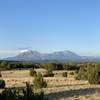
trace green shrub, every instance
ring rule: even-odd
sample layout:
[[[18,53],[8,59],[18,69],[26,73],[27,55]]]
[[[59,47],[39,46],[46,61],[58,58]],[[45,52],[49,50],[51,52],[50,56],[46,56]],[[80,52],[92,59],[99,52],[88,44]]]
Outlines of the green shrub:
[[[70,75],[74,75],[74,72],[70,72]]]
[[[100,65],[96,64],[94,68],[92,68],[88,71],[90,71],[88,74],[88,80],[90,84],[100,84]]]
[[[47,87],[47,85],[46,80],[45,82],[41,73],[38,73],[37,76],[34,77],[34,81],[33,81],[35,89],[36,88],[43,88]]]
[[[63,77],[67,77],[68,76],[67,72],[63,72],[62,75]]]
[[[31,69],[30,70],[30,76],[36,76],[36,70],[35,72],[33,68]]]
[[[5,99],[9,100],[7,98],[7,91],[4,89],[3,88],[0,94],[0,100],[7,100]]]
[[[84,66],[82,67],[81,67],[76,77],[77,80],[87,80],[87,69],[86,68],[88,67]]]
[[[5,88],[5,81],[4,80],[0,80],[0,89]]]
[[[6,70],[10,70],[11,69],[11,65],[9,63],[6,67]]]
[[[44,73],[44,77],[53,77],[54,75],[52,71],[53,70],[47,70],[45,74]]]
[[[91,84],[100,84],[100,64],[88,64],[85,66],[80,68],[80,69],[77,75],[76,79],[81,80],[89,80],[87,81]]]
[[[8,64],[8,62],[4,61],[2,61],[0,65],[1,68],[6,68],[6,67]]]
[[[75,70],[75,74],[78,74],[79,70]]]
[[[38,93],[34,93],[32,86],[28,83],[26,83],[26,87],[22,89],[23,88],[17,89],[7,89],[4,93],[0,94],[0,100],[47,100],[49,99],[44,97],[44,93],[45,92],[41,91]]]

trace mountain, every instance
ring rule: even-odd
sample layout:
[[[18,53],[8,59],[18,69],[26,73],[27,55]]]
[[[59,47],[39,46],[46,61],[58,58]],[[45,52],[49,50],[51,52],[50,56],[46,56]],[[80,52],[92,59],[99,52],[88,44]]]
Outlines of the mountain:
[[[63,51],[61,51],[50,53],[41,53],[36,51],[28,50],[23,50],[20,54],[14,57],[10,57],[6,58],[6,60],[19,61],[30,61],[45,60],[80,60],[81,58],[82,57],[73,52],[67,50]]]
[[[71,52],[72,51],[64,50],[66,51],[53,52],[55,53],[48,54],[48,57],[47,55],[46,59],[51,60],[71,60],[80,59],[80,56],[75,53]]]
[[[14,57],[9,57],[5,59],[7,60],[20,61],[28,61],[37,60],[41,60],[41,54],[39,52],[30,50],[26,50],[28,51],[20,51],[22,52],[18,55]]]

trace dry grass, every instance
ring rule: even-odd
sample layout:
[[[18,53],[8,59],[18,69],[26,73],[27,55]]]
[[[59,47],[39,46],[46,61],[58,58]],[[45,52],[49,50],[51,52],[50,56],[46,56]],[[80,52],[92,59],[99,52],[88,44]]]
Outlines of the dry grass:
[[[43,89],[46,95],[49,96],[50,100],[100,100],[100,85],[89,85],[87,81],[81,81],[75,80],[74,76],[68,75],[68,78],[63,78],[61,74],[64,71],[54,71],[55,75],[56,73],[55,77],[49,77],[44,79],[47,81],[48,85],[48,87],[44,89]],[[2,71],[2,77],[6,82],[6,87],[20,87],[25,86],[25,83],[28,82],[32,83],[33,81],[33,77],[30,77],[29,74],[29,70],[16,70],[14,71]],[[43,69],[39,69],[35,71],[39,72],[43,72],[44,74],[45,70]]]

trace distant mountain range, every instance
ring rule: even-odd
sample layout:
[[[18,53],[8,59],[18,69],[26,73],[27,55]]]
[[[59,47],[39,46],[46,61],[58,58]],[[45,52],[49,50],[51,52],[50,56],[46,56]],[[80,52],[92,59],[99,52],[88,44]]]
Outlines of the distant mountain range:
[[[18,55],[14,57],[9,57],[4,60],[18,61],[36,61],[51,60],[66,61],[82,61],[93,60],[97,60],[95,61],[100,60],[100,58],[88,57],[84,56],[80,56],[77,54],[73,52],[67,50],[63,51],[61,51],[50,53],[42,53],[35,51],[29,50],[25,50],[23,51]]]

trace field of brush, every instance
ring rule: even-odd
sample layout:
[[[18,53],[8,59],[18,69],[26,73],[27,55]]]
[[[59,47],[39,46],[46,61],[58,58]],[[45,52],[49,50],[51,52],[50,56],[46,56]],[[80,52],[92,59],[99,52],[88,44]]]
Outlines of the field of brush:
[[[75,79],[75,73],[74,75],[70,75],[70,71],[66,71],[68,72],[68,77],[66,78],[67,77],[62,77],[62,72],[63,74],[64,70],[60,71],[53,71],[54,75],[54,77],[46,77],[44,78],[48,85],[47,88],[43,88],[42,90],[44,91],[45,95],[49,97],[50,100],[100,100],[100,85],[91,85],[87,82],[89,81],[84,81],[80,80],[80,81]],[[8,88],[19,87],[24,87],[26,82],[28,82],[32,84],[33,84],[34,77],[31,77],[29,74],[29,70],[10,70],[8,71],[4,71],[0,72],[2,73],[2,79],[4,79],[6,83],[6,87]],[[34,69],[38,72],[41,72],[42,74],[45,73],[46,70],[42,69]]]

